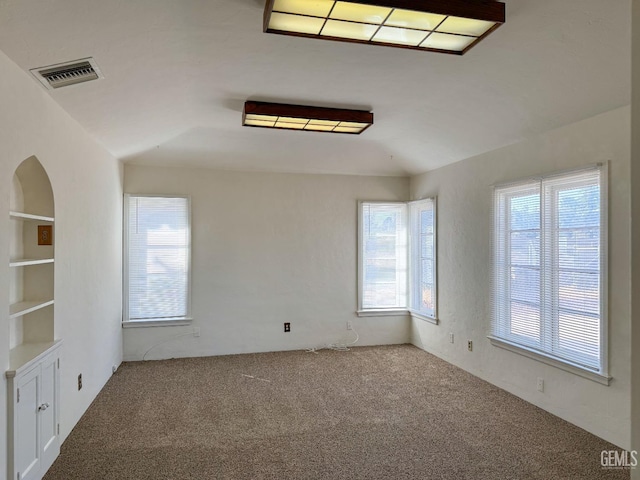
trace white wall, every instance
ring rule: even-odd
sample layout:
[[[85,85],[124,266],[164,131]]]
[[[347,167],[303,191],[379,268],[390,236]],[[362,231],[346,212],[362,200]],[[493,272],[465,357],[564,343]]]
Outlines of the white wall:
[[[631,142],[631,169],[632,203],[631,210],[632,238],[632,292],[637,293],[633,296],[632,311],[631,367],[632,373],[631,382],[632,386],[631,397],[632,439],[631,448],[640,452],[640,296],[637,292],[640,292],[640,88],[635,87],[632,91],[632,98],[631,115],[632,119]],[[640,1],[634,0],[632,4],[632,85],[636,86],[640,85]],[[640,466],[632,470],[632,479],[640,480]]]
[[[49,94],[0,52],[0,192],[0,259],[8,259],[10,232],[8,215],[11,185],[15,169],[24,160],[33,155],[39,159],[50,177],[55,198],[55,259],[55,336],[64,340],[61,355],[61,436],[65,438],[110,376],[112,365],[120,363],[122,356],[120,319],[121,311],[121,221],[122,169],[119,163],[102,148],[50,98]],[[6,479],[6,378],[0,373],[0,480]],[[3,373],[9,366],[9,320],[4,313],[0,318],[0,369]],[[0,312],[9,312],[9,268],[6,260],[0,266]],[[76,379],[79,373],[83,374],[84,389],[77,392]],[[90,83],[69,88],[91,88]]]
[[[438,236],[439,326],[417,321],[412,325],[412,343],[506,390],[622,447],[630,445],[630,342],[630,227],[629,223],[630,109],[625,107],[544,134],[536,138],[513,145],[412,178],[411,199],[434,195],[438,196]],[[609,229],[609,353],[611,385],[605,386],[493,346],[486,337],[491,329],[490,286],[491,184],[605,161],[610,161]],[[545,393],[535,390],[538,376],[545,380]],[[474,340],[473,352],[467,352],[466,340]],[[450,332],[454,333],[456,343],[450,344],[447,337]]]
[[[402,343],[409,342],[409,320],[405,317],[357,318],[356,276],[357,199],[406,200],[409,192],[409,180],[405,178],[232,172],[206,169],[160,168],[125,165],[125,193],[189,194],[192,201],[192,296],[193,326],[201,329],[201,337],[185,336],[171,340],[175,336],[191,331],[191,327],[130,328],[124,331],[125,360],[139,360],[150,347],[167,340],[148,352],[147,359],[301,349],[353,338],[346,328],[346,321],[352,320],[360,336],[359,345]],[[283,333],[283,322],[291,322],[291,333]]]

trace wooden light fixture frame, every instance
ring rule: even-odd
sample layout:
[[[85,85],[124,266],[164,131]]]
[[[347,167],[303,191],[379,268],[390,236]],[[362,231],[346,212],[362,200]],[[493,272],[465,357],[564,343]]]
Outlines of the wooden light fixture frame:
[[[496,0],[343,0],[349,3],[414,11],[418,12],[466,18],[491,22],[496,24],[461,51],[449,50],[367,40],[363,40],[312,34],[280,30],[270,29],[269,25],[272,11],[276,0],[266,0],[263,18],[263,32],[318,39],[374,45],[451,54],[456,55],[463,55],[503,24],[506,19],[506,8],[504,3]]]
[[[373,113],[368,111],[299,105],[254,101],[246,101],[244,105],[242,121],[243,126],[259,128],[266,128],[286,130],[307,131],[326,133],[335,133],[351,135],[359,135],[367,129],[373,124]],[[280,127],[272,127],[256,125],[246,125],[245,122],[247,114],[295,118],[315,120],[320,120],[366,124],[368,125],[358,132],[341,132],[325,130],[299,129],[295,129]]]

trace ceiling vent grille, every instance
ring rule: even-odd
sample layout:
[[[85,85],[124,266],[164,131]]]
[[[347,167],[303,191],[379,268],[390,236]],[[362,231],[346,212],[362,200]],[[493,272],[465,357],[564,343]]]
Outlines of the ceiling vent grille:
[[[93,57],[65,63],[38,68],[30,70],[33,75],[47,88],[51,90],[76,84],[99,79],[103,77]]]

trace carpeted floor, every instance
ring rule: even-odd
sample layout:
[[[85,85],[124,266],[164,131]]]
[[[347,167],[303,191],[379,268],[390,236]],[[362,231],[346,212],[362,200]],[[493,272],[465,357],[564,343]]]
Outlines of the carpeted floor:
[[[290,352],[124,363],[102,391],[62,446],[61,454],[44,480],[284,479],[492,479],[629,479],[628,470],[603,470],[600,465],[601,450],[620,449],[413,346],[359,347],[348,352],[322,351],[318,353]]]

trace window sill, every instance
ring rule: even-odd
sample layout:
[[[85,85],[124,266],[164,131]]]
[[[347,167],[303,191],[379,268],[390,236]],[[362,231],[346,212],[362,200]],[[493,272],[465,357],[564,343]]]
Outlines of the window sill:
[[[586,369],[583,367],[554,358],[533,350],[504,340],[493,336],[488,337],[492,345],[532,359],[563,370],[607,386],[610,385],[611,377]]]
[[[409,313],[407,309],[369,309],[365,310],[359,310],[356,312],[358,317],[371,317],[394,316],[398,316],[405,315]]]
[[[191,325],[193,319],[190,317],[185,317],[183,318],[160,319],[146,320],[131,320],[122,322],[122,328],[135,328],[156,327],[179,326],[184,326]]]
[[[411,311],[409,312],[413,320],[414,319],[420,320],[437,325],[439,324],[439,319],[435,317],[431,317],[415,312]]]

